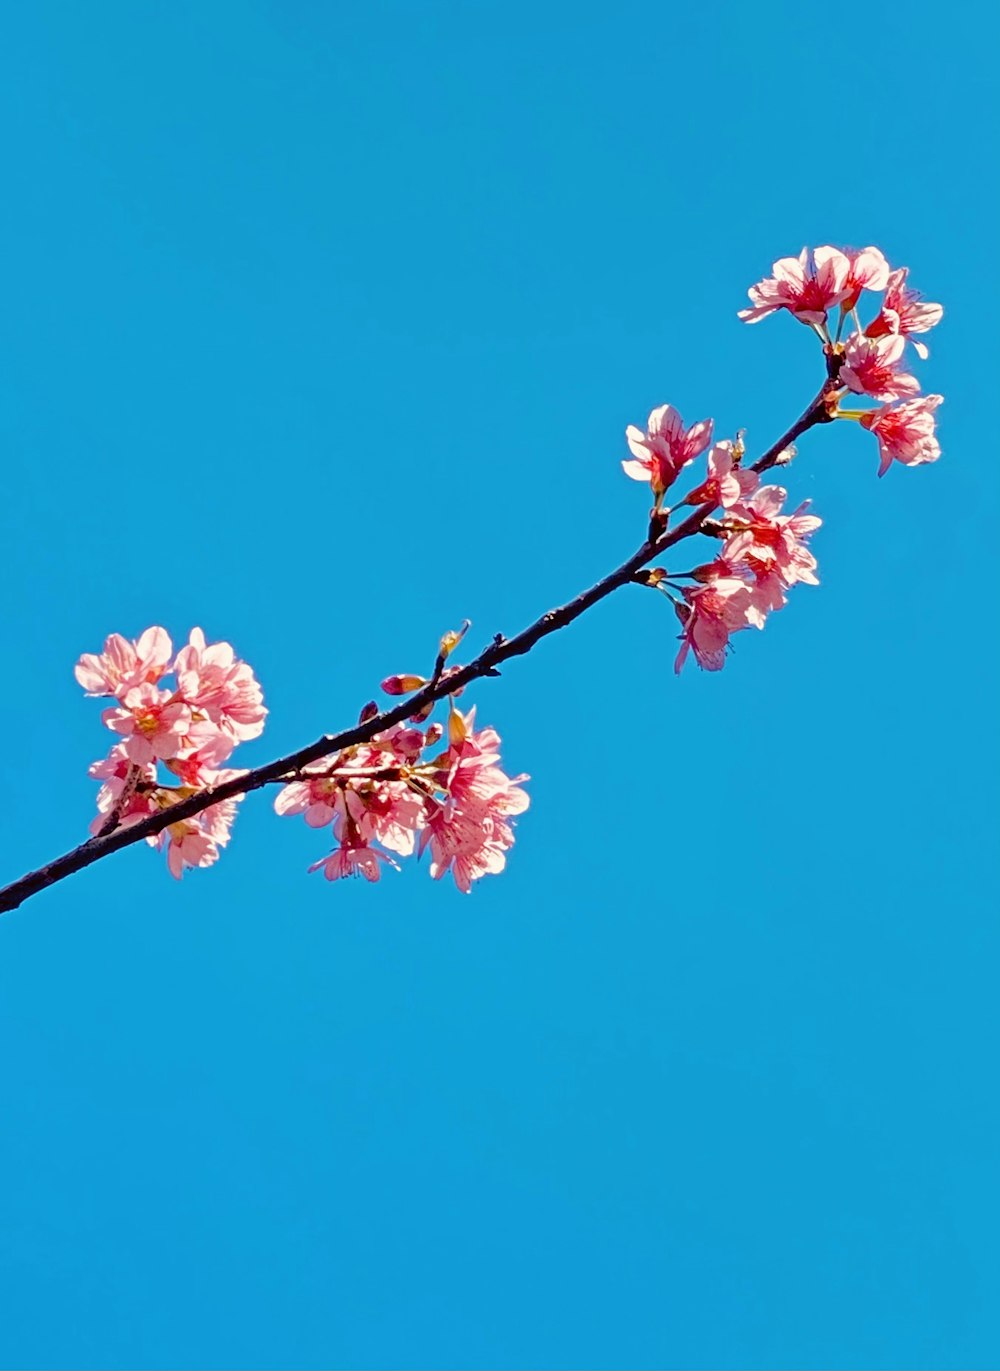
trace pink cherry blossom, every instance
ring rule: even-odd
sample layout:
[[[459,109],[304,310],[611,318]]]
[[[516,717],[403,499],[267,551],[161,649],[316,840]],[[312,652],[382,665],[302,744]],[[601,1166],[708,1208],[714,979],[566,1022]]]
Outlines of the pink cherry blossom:
[[[708,671],[722,670],[730,635],[748,626],[748,614],[752,601],[751,590],[742,579],[721,577],[701,586],[686,588],[683,592],[687,605],[676,607],[683,626],[680,649],[675,660],[675,672],[680,673],[689,651],[693,652],[698,665]]]
[[[425,747],[437,741],[440,736],[440,725],[431,725],[425,733],[409,724],[399,723],[375,735],[367,749],[364,744],[358,751],[358,758],[368,759],[355,764],[389,766],[394,764],[410,764],[417,761]]]
[[[780,259],[773,264],[772,276],[762,280],[748,290],[753,307],[739,311],[739,317],[746,322],[754,323],[779,309],[786,309],[802,322],[819,326],[825,323],[827,311],[844,300],[852,287],[848,285],[851,263],[844,253],[830,246],[822,246],[811,252],[804,247],[799,256]]]
[[[879,249],[870,246],[863,249],[846,253],[850,264],[846,285],[848,293],[840,305],[845,312],[855,308],[863,288],[877,293],[885,290],[889,277],[889,264]]]
[[[284,786],[274,802],[278,815],[302,814],[311,827],[331,827],[344,848],[368,846],[375,842],[402,855],[413,854],[416,833],[424,826],[429,793],[417,765],[425,745],[440,738],[440,729],[433,726],[426,733],[402,723],[375,735],[371,742],[350,748],[334,759],[324,759],[303,769],[299,779]]]
[[[256,738],[263,730],[266,713],[261,690],[249,665],[236,658],[232,646],[225,642],[207,645],[201,628],[193,628],[187,645],[178,652],[174,665],[180,695],[197,712],[219,727],[236,742]]]
[[[868,395],[877,400],[884,401],[899,400],[919,392],[919,383],[916,377],[902,370],[905,339],[900,334],[874,338],[855,334],[847,342],[839,380],[853,392]]]
[[[340,782],[329,774],[331,767],[330,759],[323,759],[303,769],[303,779],[287,784],[278,794],[274,802],[274,810],[279,816],[302,815],[311,828],[322,828],[332,824],[337,814],[341,787]]]
[[[118,825],[126,826],[155,812],[157,808],[153,792],[156,780],[156,766],[152,763],[137,765],[128,758],[124,743],[115,743],[107,757],[92,764],[87,773],[92,777],[103,781],[96,800],[98,812],[90,826],[90,831],[94,836],[101,831],[113,811],[117,813]]]
[[[429,846],[431,853],[431,876],[439,880],[450,870],[460,891],[470,893],[472,882],[487,874],[496,874],[505,867],[507,850],[513,845],[514,835],[507,817],[525,812],[530,799],[519,783],[529,779],[524,775],[509,777],[498,767],[500,738],[492,727],[476,731],[474,709],[467,716],[453,709],[449,724],[449,747],[437,763],[448,797],[445,802],[432,806],[420,844],[421,852]]]
[[[878,475],[883,476],[894,460],[906,465],[919,465],[937,460],[941,451],[935,430],[935,411],[944,398],[939,395],[929,395],[894,405],[887,405],[863,415],[860,420],[862,426],[875,434],[879,444],[880,464]]]
[[[238,806],[244,797],[239,795],[224,799],[200,812],[196,818],[201,827],[219,847],[225,846],[229,841]],[[228,770],[220,770],[214,779],[214,783],[218,784],[238,773]]]
[[[713,423],[711,419],[700,421],[686,430],[679,412],[670,405],[662,405],[650,412],[645,433],[634,425],[627,426],[626,438],[634,459],[622,462],[624,472],[634,480],[649,482],[655,495],[659,497],[673,484],[682,469],[707,448],[711,440]]]
[[[743,470],[737,465],[734,444],[729,440],[722,440],[713,446],[707,456],[708,476],[705,482],[687,496],[685,503],[695,505],[711,502],[727,509],[755,490],[759,483],[759,476],[751,470]]]
[[[103,711],[102,719],[106,726],[126,739],[124,746],[128,759],[140,765],[177,756],[185,747],[186,735],[192,719],[190,708],[168,691],[147,683],[132,688],[123,695],[121,706]]]
[[[788,494],[782,486],[763,486],[746,501],[734,507],[727,522],[734,534],[723,547],[723,559],[733,567],[745,566],[760,584],[776,573],[786,588],[801,582],[817,585],[816,560],[805,541],[823,523],[818,517],[808,514],[809,502],[804,502],[790,516],[780,513]]]
[[[147,840],[150,845],[161,849],[165,844],[167,849],[167,864],[170,874],[180,880],[186,867],[201,868],[214,864],[220,855],[218,843],[196,822],[199,817],[180,821]]]
[[[162,627],[151,627],[144,632],[136,642],[130,642],[118,633],[112,634],[105,641],[103,654],[86,653],[81,656],[74,670],[77,681],[90,696],[115,696],[120,699],[132,687],[142,684],[154,684],[166,673],[172,650],[171,640]]]
[[[168,869],[175,878],[180,879],[186,867],[208,867],[217,861],[222,847],[228,844],[237,809],[244,796],[236,796],[219,801],[193,817],[179,821],[146,840],[149,845],[161,850],[166,844]],[[160,789],[159,807],[166,807],[194,792],[192,788],[178,790]],[[204,787],[217,784],[242,773],[230,769],[204,773]]]
[[[919,293],[905,285],[909,268],[901,268],[891,273],[880,313],[865,331],[867,337],[876,338],[892,334],[907,336],[928,331],[943,318],[943,308],[940,304],[923,301]],[[914,347],[920,357],[926,359],[929,351],[922,342],[914,341]]]
[[[396,862],[374,848],[363,846],[342,846],[336,849],[327,856],[309,867],[310,873],[322,869],[327,880],[333,881],[349,876],[363,875],[368,882],[377,882],[381,876],[380,864],[399,866]]]
[[[343,791],[343,809],[334,824],[334,830],[338,837],[354,833],[366,842],[378,841],[382,846],[403,856],[412,855],[415,844],[415,833],[424,827],[427,817],[427,797],[413,791],[406,782],[382,781],[357,781],[349,783],[353,788]]]

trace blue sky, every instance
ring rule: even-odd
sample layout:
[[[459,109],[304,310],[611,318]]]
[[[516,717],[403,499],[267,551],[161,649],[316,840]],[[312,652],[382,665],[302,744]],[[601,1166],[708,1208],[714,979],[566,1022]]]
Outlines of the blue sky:
[[[806,436],[788,484],[827,521],[814,540],[823,586],[799,589],[763,634],[743,634],[723,674],[672,676],[676,626],[665,602],[638,589],[622,592],[471,696],[504,736],[506,762],[534,779],[508,872],[464,897],[414,864],[375,887],[306,877],[324,839],[248,800],[221,864],[175,884],[145,847],[119,854],[0,921],[0,1365],[21,1366],[988,1366],[997,1364],[996,839],[995,623],[991,547],[998,489],[988,394],[998,358],[982,274],[997,213],[986,16],[922,5],[813,18],[799,6],[264,4],[43,4],[8,12],[0,61],[5,178],[0,426],[5,631],[2,872],[6,880],[83,837],[96,791],[85,770],[108,742],[71,669],[111,631],[202,626],[253,662],[273,713],[248,765],[351,721],[383,675],[428,664],[439,634],[469,616],[472,644],[515,629],[619,563],[643,535],[646,499],[620,472],[623,428],[666,400],[763,449],[816,389],[818,359],[808,333],[786,320],[740,326],[746,286],[803,243],[876,243],[948,310],[921,377],[944,396],[941,463],[877,480],[874,441],[847,424]]]

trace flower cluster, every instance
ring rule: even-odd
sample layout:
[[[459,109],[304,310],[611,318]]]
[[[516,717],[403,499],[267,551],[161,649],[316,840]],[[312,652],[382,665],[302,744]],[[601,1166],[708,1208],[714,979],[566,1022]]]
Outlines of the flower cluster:
[[[683,628],[674,668],[678,673],[691,652],[701,668],[716,672],[723,667],[730,638],[737,631],[751,627],[763,629],[767,614],[786,605],[786,591],[799,582],[817,585],[816,562],[806,542],[822,520],[807,513],[808,502],[789,514],[782,513],[788,493],[781,485],[761,485],[758,473],[741,465],[744,454],[742,439],[717,441],[708,452],[706,479],[689,492],[682,503],[706,509],[722,506],[722,518],[712,523],[709,530],[724,541],[720,552],[712,561],[686,573],[671,573],[660,567],[642,573],[636,578],[669,596]],[[711,420],[698,427],[711,431]],[[683,432],[683,423],[678,416],[677,427]]]
[[[807,541],[821,522],[805,505],[783,514],[788,492],[781,485],[760,485],[760,470],[793,460],[793,447],[745,468],[742,437],[712,444],[713,421],[707,418],[688,427],[675,408],[664,404],[651,411],[644,430],[630,424],[625,435],[632,456],[621,464],[629,477],[648,484],[653,496],[652,546],[666,530],[670,512],[663,498],[684,469],[708,449],[706,477],[678,503],[698,508],[706,516],[721,507],[722,518],[702,521],[701,530],[724,540],[714,560],[683,574],[656,567],[633,577],[670,597],[682,627],[675,669],[679,671],[690,653],[706,671],[722,668],[732,634],[748,627],[763,628],[767,615],[785,605],[787,591],[798,582],[817,585],[816,562]],[[907,284],[908,269],[893,270],[877,247],[851,251],[825,246],[774,262],[771,276],[750,288],[751,307],[739,312],[751,324],[782,309],[812,329],[822,342],[828,379],[814,421],[838,418],[852,419],[877,437],[882,476],[895,459],[906,466],[932,462],[941,454],[934,427],[939,395],[920,396],[918,379],[905,369],[907,341],[912,341],[918,357],[927,358],[926,346],[912,335],[925,333],[942,318],[942,306],[925,302]],[[864,291],[881,296],[878,311],[865,327],[857,311]],[[841,402],[849,391],[880,403],[878,409],[842,409]],[[836,332],[830,335],[830,315],[837,310]],[[845,325],[853,326],[844,340]]]
[[[777,485],[761,485],[758,473],[738,467],[742,445],[726,441],[716,445],[708,456],[709,479],[689,494],[686,503],[722,505],[723,517],[711,529],[724,543],[715,559],[685,575],[696,585],[678,585],[679,578],[657,570],[651,582],[670,596],[683,629],[674,668],[679,673],[690,651],[701,668],[715,672],[722,668],[731,635],[750,626],[762,630],[768,613],[786,605],[786,592],[798,582],[817,585],[816,562],[806,542],[822,520],[808,513],[808,501],[789,514],[783,513],[788,491]]]
[[[739,312],[742,319],[753,323],[782,308],[812,328],[821,339],[831,364],[831,401],[842,398],[845,390],[880,403],[880,408],[864,410],[834,409],[833,417],[855,420],[876,436],[879,448],[879,476],[884,475],[894,460],[908,466],[934,462],[941,454],[935,431],[935,411],[942,401],[941,395],[921,396],[918,378],[907,370],[906,345],[910,341],[917,356],[926,360],[929,349],[916,335],[927,333],[943,317],[942,305],[925,301],[907,284],[908,268],[892,269],[882,253],[872,246],[856,252],[825,246],[774,262],[771,276],[749,288],[752,307]],[[857,312],[863,290],[881,296],[878,311],[865,327]],[[838,312],[836,333],[830,336],[830,312]],[[849,322],[854,326],[843,342],[844,327]]]
[[[180,801],[242,773],[223,766],[239,743],[261,735],[266,714],[261,690],[249,665],[237,659],[229,643],[207,644],[201,628],[192,629],[188,643],[174,655],[171,640],[163,627],[152,627],[133,643],[116,633],[108,637],[101,654],[83,654],[75,668],[76,679],[89,696],[110,697],[116,702],[103,711],[102,723],[119,738],[105,758],[91,766],[89,775],[103,782],[97,798],[98,815],[91,824],[92,834],[103,834],[165,810]],[[209,807],[194,816],[171,825],[147,841],[158,849],[166,846],[168,869],[178,879],[186,868],[212,865],[229,838],[237,801],[230,798]],[[157,771],[160,763],[178,783],[163,784]],[[172,690],[163,684],[171,674],[176,682]]]
[[[337,847],[309,868],[323,871],[328,881],[358,874],[377,882],[384,864],[399,866],[394,857],[430,851],[430,875],[437,880],[450,871],[459,889],[468,894],[473,880],[502,871],[514,839],[510,818],[528,808],[529,799],[521,784],[527,776],[508,777],[500,767],[499,737],[493,728],[475,729],[475,709],[463,714],[451,704],[446,739],[442,727],[434,722],[425,729],[402,723],[375,735],[369,743],[360,744],[305,767],[277,796],[274,807],[279,816],[301,814],[311,828],[331,828]],[[400,694],[416,688],[422,677],[390,677],[382,684],[388,693]],[[429,756],[444,741],[443,749]]]
[[[498,734],[458,708],[459,683],[497,674],[497,663],[524,652],[620,586],[636,581],[667,595],[681,624],[675,671],[691,656],[703,670],[720,671],[735,633],[762,628],[796,584],[818,585],[810,538],[821,522],[804,503],[790,509],[785,485],[762,483],[764,473],[794,461],[793,441],[812,426],[847,418],[875,436],[881,477],[896,460],[907,467],[933,462],[941,455],[935,427],[940,395],[923,395],[907,359],[929,355],[921,338],[944,314],[907,285],[908,269],[892,269],[879,249],[844,250],[827,245],[773,263],[772,275],[749,288],[751,305],[739,313],[750,324],[784,310],[817,335],[823,350],[824,385],[801,417],[756,462],[746,462],[743,437],[715,439],[712,418],[688,425],[671,404],[653,408],[644,427],[627,426],[624,471],[653,494],[648,537],[639,552],[576,599],[543,616],[511,640],[498,635],[479,657],[456,669],[446,665],[470,626],[443,635],[430,675],[397,674],[381,682],[387,696],[412,698],[383,711],[366,704],[357,730],[334,736],[250,774],[226,767],[237,744],[262,733],[266,711],[255,675],[227,643],[208,644],[199,628],[176,654],[164,628],[150,627],[135,643],[113,633],[100,653],[81,656],[74,673],[88,694],[110,698],[102,720],[116,739],[107,756],[89,769],[101,786],[91,832],[100,837],[154,815],[164,828],[146,841],[165,850],[170,873],[212,864],[229,838],[237,803],[246,790],[277,781],[282,787],[273,807],[280,816],[301,815],[310,828],[331,830],[333,849],[310,867],[332,881],[354,874],[373,882],[400,857],[428,853],[431,877],[450,875],[465,894],[480,877],[502,871],[514,840],[513,819],[529,807],[524,775],[510,776],[502,769]],[[651,564],[659,555],[695,534],[716,540],[711,558],[682,573]],[[671,509],[664,501],[684,471],[704,454],[705,471]],[[189,818],[172,819],[173,807],[194,796]],[[858,313],[865,295],[878,297],[865,325]],[[842,408],[848,393],[873,402],[865,409]],[[91,843],[78,850],[95,861],[106,845]],[[448,723],[427,722],[445,700]],[[49,882],[45,868],[19,884]],[[670,527],[673,511],[690,510],[684,523]]]

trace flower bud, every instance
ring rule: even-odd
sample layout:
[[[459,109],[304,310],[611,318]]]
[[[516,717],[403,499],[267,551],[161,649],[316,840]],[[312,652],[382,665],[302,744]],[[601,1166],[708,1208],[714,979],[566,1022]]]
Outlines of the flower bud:
[[[381,683],[381,690],[391,696],[403,695],[419,689],[428,683],[427,678],[414,674],[397,674],[385,678]]]
[[[729,569],[724,562],[717,560],[694,568],[690,575],[700,583],[706,584],[716,580],[721,576],[726,575]]]
[[[459,630],[452,630],[443,635],[440,641],[439,650],[439,660],[445,660],[458,645],[471,626],[471,621],[465,620]]]

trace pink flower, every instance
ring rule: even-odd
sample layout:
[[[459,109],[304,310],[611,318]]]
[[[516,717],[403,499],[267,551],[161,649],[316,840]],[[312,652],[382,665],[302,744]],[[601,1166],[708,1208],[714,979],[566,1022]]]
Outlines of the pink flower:
[[[157,689],[154,685],[146,683],[132,688],[126,692],[119,707],[106,709],[102,716],[103,723],[113,731],[125,737],[124,751],[129,760],[140,765],[160,759],[165,760],[176,756],[185,749],[187,732],[191,722],[191,710],[185,703],[178,701],[170,691]]]
[[[806,540],[823,523],[819,518],[807,513],[809,502],[805,502],[790,515],[780,513],[788,492],[780,486],[763,486],[747,501],[733,508],[728,525],[734,533],[723,547],[724,561],[735,568],[745,567],[760,585],[775,573],[786,588],[800,582],[817,585],[816,560],[806,545]]]
[[[305,773],[316,772],[320,774],[307,774],[302,780],[290,783],[279,792],[274,802],[275,812],[280,816],[302,814],[307,824],[313,828],[322,828],[332,824],[337,814],[341,791],[340,781],[329,775],[331,768],[330,759],[322,759],[304,768]]]
[[[219,801],[192,818],[181,820],[146,840],[149,845],[159,849],[166,845],[168,870],[175,878],[180,879],[186,867],[206,867],[215,863],[220,855],[220,849],[228,844],[238,805],[244,797],[236,796]],[[162,788],[159,792],[159,807],[163,808],[194,792],[194,788],[187,787],[181,791]],[[220,783],[242,773],[230,769],[203,773],[203,788]]]
[[[477,732],[474,726],[475,710],[464,716],[455,709],[450,717],[448,750],[438,759],[438,782],[447,792],[448,800],[431,807],[420,845],[421,852],[430,846],[432,879],[440,879],[450,870],[460,891],[469,894],[472,882],[487,874],[497,874],[505,867],[507,850],[513,845],[514,835],[507,817],[525,812],[530,799],[519,783],[529,778],[523,775],[510,778],[498,767],[500,738],[491,727]]]
[[[112,634],[106,639],[103,654],[82,654],[74,670],[75,678],[90,696],[114,695],[120,699],[131,687],[142,684],[155,684],[166,671],[172,650],[171,640],[162,627],[153,627],[146,630],[134,644],[119,634]]]
[[[116,810],[119,825],[126,826],[155,812],[157,808],[153,793],[156,781],[156,763],[137,765],[129,760],[123,743],[115,743],[107,757],[91,765],[88,772],[91,777],[103,781],[96,800],[98,813],[90,825],[91,834],[96,835],[104,826],[112,812]]]
[[[333,881],[349,876],[363,875],[369,882],[377,882],[381,876],[380,864],[399,865],[384,854],[368,846],[342,846],[309,867],[310,873],[322,869],[327,880]]]
[[[943,308],[940,304],[922,301],[920,294],[905,284],[909,268],[899,268],[889,276],[882,308],[879,314],[865,331],[866,336],[874,338],[895,334],[905,336],[926,332],[943,318]],[[913,342],[919,357],[926,359],[929,351],[922,342]]]
[[[418,760],[423,749],[440,737],[440,725],[431,725],[426,733],[408,724],[399,723],[377,734],[367,748],[363,745],[358,750],[358,757],[367,757],[367,761],[360,764],[389,766],[396,764],[412,764]]]
[[[174,665],[180,694],[192,709],[205,716],[236,742],[256,738],[262,733],[266,714],[261,690],[249,665],[237,659],[230,644],[223,642],[207,645],[201,628],[193,628],[190,635],[189,644],[178,652]]]
[[[736,462],[733,444],[727,439],[714,444],[708,455],[708,479],[686,497],[685,503],[693,505],[711,503],[728,508],[752,492],[759,485],[759,477],[754,471],[740,469]]]
[[[935,411],[944,398],[939,395],[929,395],[895,405],[885,406],[865,414],[860,421],[863,427],[874,433],[878,440],[880,457],[879,477],[883,476],[894,460],[906,465],[917,465],[937,461],[941,451],[935,432]]]
[[[678,412],[671,405],[663,405],[650,412],[645,433],[634,425],[627,426],[626,438],[634,459],[622,462],[625,473],[633,479],[650,483],[655,495],[661,496],[676,479],[683,467],[692,461],[711,443],[712,419],[698,422],[686,430]]]
[[[855,308],[863,288],[877,293],[885,289],[889,276],[889,265],[882,253],[877,248],[869,246],[858,251],[848,251],[847,255],[850,265],[846,285],[848,293],[841,303],[842,309],[846,312]]]
[[[405,781],[358,781],[350,783],[353,788],[343,793],[344,811],[334,824],[335,833],[341,837],[353,832],[367,842],[378,841],[382,846],[403,856],[412,855],[415,844],[415,833],[425,826],[427,799],[411,790]]]
[[[198,823],[195,818],[178,822],[147,840],[150,845],[161,849],[166,843],[168,871],[178,880],[182,877],[185,867],[206,867],[215,863],[220,855],[217,843]]]
[[[440,737],[440,728],[434,725],[425,733],[406,725],[396,725],[376,735],[371,742],[349,748],[333,759],[322,759],[305,768],[300,779],[285,786],[274,801],[278,815],[302,814],[311,827],[331,826],[343,849],[369,847],[375,842],[401,855],[413,854],[416,832],[424,827],[430,794],[422,777],[426,770],[417,767],[426,744]]]
[[[753,307],[739,311],[739,318],[753,324],[778,309],[786,309],[804,324],[824,325],[828,310],[846,299],[851,288],[848,284],[851,264],[846,254],[830,246],[822,246],[811,252],[805,247],[799,256],[780,259],[773,264],[773,274],[750,288],[748,292]]]
[[[676,607],[682,623],[681,646],[675,661],[675,672],[680,673],[690,649],[701,668],[715,672],[723,668],[730,635],[748,626],[748,614],[752,600],[750,588],[741,579],[723,577],[697,587],[688,587],[683,592],[688,605]]]
[[[919,392],[919,383],[916,377],[902,370],[905,339],[900,335],[874,338],[853,334],[847,343],[839,380],[853,392],[868,395],[880,401],[895,401]]]

